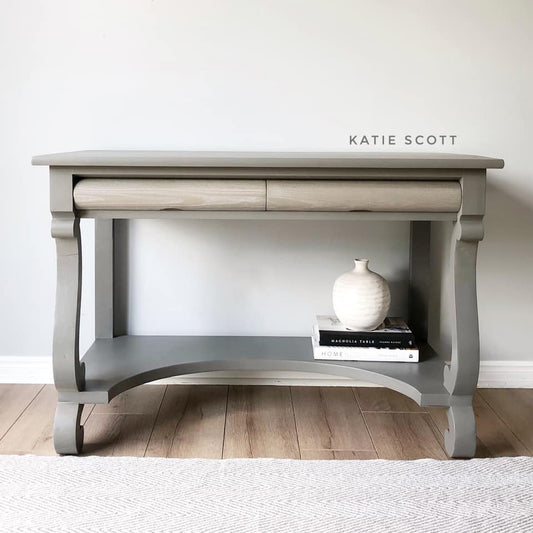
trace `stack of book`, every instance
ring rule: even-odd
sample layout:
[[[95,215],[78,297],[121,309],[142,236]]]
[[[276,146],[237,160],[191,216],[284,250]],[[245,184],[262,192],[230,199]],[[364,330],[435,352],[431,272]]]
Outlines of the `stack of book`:
[[[354,331],[344,327],[335,316],[317,316],[317,322],[314,326],[312,339],[314,358],[322,360],[367,361],[398,362],[419,362],[419,354],[414,335],[402,318],[387,318],[380,327],[373,331]]]

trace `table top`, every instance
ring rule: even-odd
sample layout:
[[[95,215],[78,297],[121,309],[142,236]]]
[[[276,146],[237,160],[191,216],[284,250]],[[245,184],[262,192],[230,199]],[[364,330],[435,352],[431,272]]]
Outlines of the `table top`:
[[[384,152],[274,152],[188,151],[86,150],[33,156],[32,165],[75,167],[207,167],[228,168],[249,167],[268,168],[361,168],[392,169],[396,168],[441,169],[478,169],[503,168],[505,162],[501,159],[470,155],[444,153]]]

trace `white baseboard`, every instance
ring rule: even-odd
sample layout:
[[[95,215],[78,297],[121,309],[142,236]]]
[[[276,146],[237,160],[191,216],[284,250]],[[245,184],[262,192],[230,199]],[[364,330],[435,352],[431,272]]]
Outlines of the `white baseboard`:
[[[51,357],[29,356],[0,356],[0,383],[42,384],[53,383],[52,361]]]
[[[186,376],[168,378],[155,383],[176,384],[242,384],[275,385],[348,386],[376,386],[374,384],[320,374],[297,372],[225,372],[202,373]],[[478,387],[483,388],[533,388],[533,361],[485,361],[481,363]],[[53,383],[51,357],[0,356],[0,383]]]
[[[482,361],[480,365],[480,372],[478,382],[478,388],[533,388],[533,361]]]

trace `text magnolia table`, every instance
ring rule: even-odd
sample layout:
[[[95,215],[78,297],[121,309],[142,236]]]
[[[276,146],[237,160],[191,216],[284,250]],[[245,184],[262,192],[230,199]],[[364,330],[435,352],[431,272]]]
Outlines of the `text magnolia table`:
[[[50,203],[52,215],[52,232],[57,248],[57,285],[53,351],[54,380],[58,395],[54,429],[55,450],[63,455],[80,453],[84,433],[80,421],[84,403],[108,403],[113,397],[130,388],[157,379],[189,373],[222,370],[310,371],[344,376],[389,387],[414,399],[421,406],[447,406],[449,428],[445,437],[446,450],[451,457],[471,457],[475,454],[476,436],[472,398],[479,374],[479,341],[476,290],[476,261],[478,242],[483,238],[486,168],[503,168],[503,160],[469,155],[413,153],[326,153],[85,151],[33,157],[33,164],[50,166]],[[119,330],[114,282],[114,219],[173,218],[320,220],[394,220],[411,222],[408,321],[421,347],[421,363],[327,362],[314,360],[309,337],[213,336],[130,336]],[[81,251],[80,218],[95,218],[96,325],[95,342],[80,359],[79,336],[81,286]],[[444,290],[450,296],[445,314],[451,317],[451,353],[439,354],[432,348],[427,323],[443,324],[441,310],[430,305],[431,296]],[[436,252],[442,264],[437,274],[429,272],[430,255]]]

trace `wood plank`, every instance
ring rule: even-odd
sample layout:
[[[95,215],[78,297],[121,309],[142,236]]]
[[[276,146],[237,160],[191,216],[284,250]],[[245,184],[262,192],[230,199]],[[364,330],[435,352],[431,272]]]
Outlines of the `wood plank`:
[[[362,414],[366,421],[379,458],[384,459],[394,459],[398,460],[427,458],[446,459],[446,454],[435,436],[431,418],[428,413],[398,413],[366,412]]]
[[[446,408],[438,407],[429,407],[425,409],[430,415],[433,422],[434,431],[437,439],[442,447],[444,448],[444,432],[448,427],[448,423],[446,411]],[[482,441],[477,437],[475,458],[489,458],[493,457],[492,453]]]
[[[528,449],[514,434],[505,423],[501,420],[487,403],[479,394],[474,397],[474,407],[476,418],[476,428],[478,437],[488,449],[493,457],[500,457],[528,455]]]
[[[374,451],[348,450],[334,450],[333,453],[335,459],[340,460],[363,460],[378,459],[378,454]]]
[[[30,404],[0,441],[0,454],[15,454],[55,455],[53,444],[53,423],[57,398],[57,393],[52,385],[45,385]]]
[[[157,414],[165,392],[165,385],[143,385],[124,392],[116,397],[108,404],[98,404],[94,406],[93,414]]]
[[[167,457],[170,453],[175,436],[177,428],[183,418],[191,392],[192,387],[185,385],[169,385],[166,389],[145,454],[146,456],[159,457]]]
[[[227,398],[228,391],[226,385],[182,387],[178,385],[168,387],[168,392],[165,396],[165,401],[161,409],[148,452],[150,455],[167,452],[167,457],[192,458],[207,458],[218,459],[222,458]],[[160,435],[167,435],[167,444],[158,445],[156,441]],[[172,441],[168,448],[168,438],[173,424],[174,430]]]
[[[359,405],[362,411],[391,412],[424,412],[424,408],[419,406],[416,402],[406,396],[387,388],[365,387],[359,387],[354,389],[355,395]]]
[[[161,457],[194,457],[221,458],[222,454],[227,396],[227,386],[195,386],[169,385],[166,390],[145,455]]]
[[[519,440],[527,449],[529,455],[533,455],[533,426],[532,422],[533,404],[533,389],[480,389],[479,394]]]
[[[85,434],[83,451],[83,455],[114,456],[133,456],[142,457],[146,450],[156,417],[156,413],[150,414],[114,414],[110,413],[96,414],[92,413],[85,424],[84,429]]]
[[[378,459],[377,453],[374,451],[348,450],[301,450],[301,460],[308,460],[363,460]]]
[[[92,412],[95,406],[94,404],[85,404],[82,412],[81,419],[81,424],[84,425]]]
[[[443,436],[445,431],[448,427],[448,423],[446,411],[446,408],[440,407],[427,407],[426,410],[430,415],[434,423],[439,435]]]
[[[270,457],[300,459],[297,435],[291,398],[290,388],[273,386],[230,386],[229,391],[223,458],[230,458],[242,457],[247,458]]]
[[[374,451],[373,445],[352,389],[347,387],[292,387],[291,391],[300,451],[305,450],[359,450]]]
[[[104,456],[112,455],[117,456],[143,456],[147,447],[166,388],[164,385],[145,385],[127,391],[114,398],[109,404],[99,404],[94,407],[84,426],[85,435],[83,453]]]
[[[42,389],[44,385],[14,384],[0,384],[0,440],[4,437],[7,432]]]

